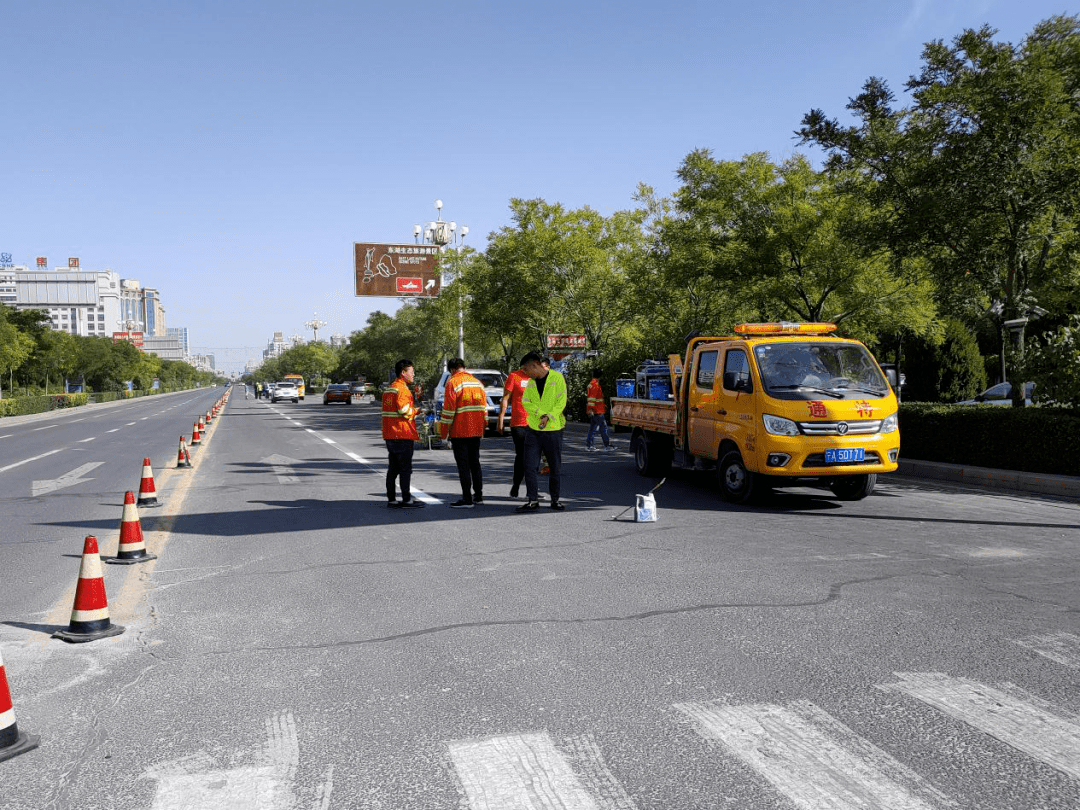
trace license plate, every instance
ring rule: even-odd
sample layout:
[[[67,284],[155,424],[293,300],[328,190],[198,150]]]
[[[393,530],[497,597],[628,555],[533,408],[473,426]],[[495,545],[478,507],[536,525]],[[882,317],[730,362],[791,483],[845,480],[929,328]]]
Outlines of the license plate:
[[[830,464],[857,462],[861,462],[865,460],[865,448],[827,448],[824,453],[824,457],[825,463]]]

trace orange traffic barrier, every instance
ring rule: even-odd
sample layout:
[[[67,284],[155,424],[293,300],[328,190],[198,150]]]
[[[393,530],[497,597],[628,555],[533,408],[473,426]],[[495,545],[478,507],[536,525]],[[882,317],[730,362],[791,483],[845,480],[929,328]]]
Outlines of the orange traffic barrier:
[[[125,493],[125,498],[120,531],[117,557],[105,560],[114,564],[131,564],[149,561],[158,557],[147,552],[134,495],[131,491]]]
[[[193,430],[192,435],[191,446],[195,446],[201,443],[201,436],[198,422],[193,423]]]
[[[178,455],[176,468],[181,469],[189,469],[192,467],[188,450],[185,442],[185,438],[182,434],[179,440]]]
[[[156,493],[156,489],[149,457],[143,459],[143,467],[138,498],[137,502],[140,507],[151,507],[160,505]]]
[[[125,628],[110,622],[107,599],[96,537],[92,536],[85,537],[84,548],[71,618],[68,629],[55,631],[52,636],[73,643],[81,643],[121,634]]]
[[[0,762],[39,747],[39,737],[21,732],[18,729],[2,656],[0,656]]]

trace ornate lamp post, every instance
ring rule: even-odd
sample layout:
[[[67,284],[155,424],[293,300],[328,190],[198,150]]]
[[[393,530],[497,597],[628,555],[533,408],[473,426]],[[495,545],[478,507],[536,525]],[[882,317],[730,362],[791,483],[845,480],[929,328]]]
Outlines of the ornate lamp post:
[[[464,245],[464,239],[469,231],[468,226],[462,226],[459,231],[456,221],[446,222],[441,219],[442,200],[436,200],[437,220],[427,223],[426,228],[416,223],[413,228],[414,238],[419,245],[423,234],[423,243],[436,245],[441,249],[453,248],[455,250],[451,258],[455,280],[460,281],[460,251]],[[459,290],[459,308],[458,317],[459,335],[458,356],[465,359],[463,299]]]

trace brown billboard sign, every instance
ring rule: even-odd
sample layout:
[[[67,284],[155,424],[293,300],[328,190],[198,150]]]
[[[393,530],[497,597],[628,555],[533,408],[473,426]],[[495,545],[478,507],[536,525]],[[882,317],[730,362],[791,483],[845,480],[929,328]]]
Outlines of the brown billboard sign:
[[[434,245],[416,244],[354,243],[355,296],[421,297],[433,297],[438,295],[441,287],[441,274],[438,267],[439,248]]]

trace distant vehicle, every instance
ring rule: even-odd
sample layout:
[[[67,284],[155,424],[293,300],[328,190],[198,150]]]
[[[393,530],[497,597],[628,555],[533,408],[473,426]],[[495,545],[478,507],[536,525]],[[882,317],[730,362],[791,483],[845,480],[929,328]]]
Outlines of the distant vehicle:
[[[1012,405],[1012,387],[1010,382],[1004,382],[992,386],[973,398],[956,403],[960,405],[987,405],[1008,407]],[[1035,383],[1028,382],[1024,384],[1025,399],[1024,403],[1026,407],[1034,404],[1032,399]]]
[[[352,399],[352,392],[349,384],[329,384],[325,390],[323,396],[323,404],[328,405],[332,402],[339,402],[350,406]]]
[[[305,383],[302,375],[296,374],[285,374],[282,381],[288,382],[292,382],[296,387],[298,391],[298,396],[301,401],[305,398]]]
[[[367,392],[367,386],[365,381],[362,379],[360,380],[354,381],[348,384],[351,392],[354,397],[363,397]]]
[[[299,392],[296,386],[290,382],[282,381],[272,387],[271,397],[271,402],[275,403],[283,399],[289,399],[296,404],[300,400]]]
[[[500,371],[492,369],[465,369],[465,371],[478,379],[484,387],[487,397],[487,421],[488,429],[494,431],[497,426],[500,403],[503,395],[503,386],[505,382],[505,375]],[[445,387],[450,375],[445,370],[435,388],[433,396],[436,416],[440,413],[445,397]]]

